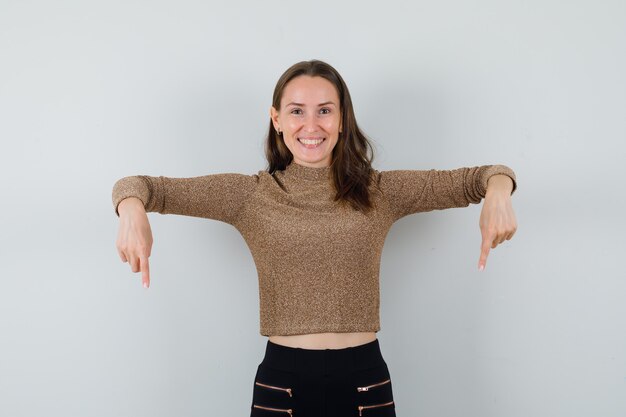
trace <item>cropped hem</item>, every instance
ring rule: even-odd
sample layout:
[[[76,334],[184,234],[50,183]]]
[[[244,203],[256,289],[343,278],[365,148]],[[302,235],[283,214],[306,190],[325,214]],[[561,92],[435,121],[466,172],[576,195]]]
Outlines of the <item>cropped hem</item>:
[[[362,332],[376,332],[380,331],[380,325],[378,324],[373,326],[355,327],[345,326],[347,325],[330,326],[327,324],[322,327],[321,326],[313,327],[295,327],[291,326],[287,328],[276,328],[272,329],[266,328],[260,330],[260,334],[267,337],[272,336],[283,336],[309,334],[327,333],[339,333]]]

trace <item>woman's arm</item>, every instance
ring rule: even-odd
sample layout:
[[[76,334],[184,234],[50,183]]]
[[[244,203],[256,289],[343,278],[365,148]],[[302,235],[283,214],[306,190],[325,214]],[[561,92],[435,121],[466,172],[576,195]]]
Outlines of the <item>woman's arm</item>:
[[[486,195],[489,184],[497,188],[502,187],[506,177],[508,181],[512,183],[510,194],[514,193],[517,187],[515,174],[512,169],[504,165],[482,165],[484,166],[465,167],[449,170],[395,170],[379,172],[377,184],[389,203],[389,207],[394,221],[410,214],[466,206],[479,203]],[[493,178],[494,184],[488,181]]]
[[[114,184],[112,192],[112,201],[115,212],[120,221],[116,246],[122,262],[128,262],[133,272],[142,272],[143,287],[149,288],[150,282],[149,259],[153,242],[151,229],[146,212],[158,212],[162,214],[176,214],[214,219],[234,225],[245,203],[255,190],[259,180],[259,175],[247,175],[232,173],[226,173],[187,178],[178,178],[142,175],[123,177]]]
[[[119,204],[128,197],[135,197],[142,202],[146,212],[157,212],[161,214],[175,214],[213,219],[233,224],[248,197],[254,192],[259,180],[259,175],[247,175],[236,173],[220,173],[202,176],[186,178],[178,178],[159,176],[136,175],[121,178],[114,184],[112,192],[112,202],[117,216],[119,217]]]

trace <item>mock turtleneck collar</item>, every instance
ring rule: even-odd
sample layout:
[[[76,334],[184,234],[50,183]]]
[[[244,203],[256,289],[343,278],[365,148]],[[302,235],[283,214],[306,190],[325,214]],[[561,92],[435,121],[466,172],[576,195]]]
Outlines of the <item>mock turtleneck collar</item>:
[[[292,161],[285,169],[284,171],[286,175],[301,179],[315,181],[326,181],[330,178],[331,166],[323,167],[316,168],[314,167],[310,167],[298,164],[296,162]]]

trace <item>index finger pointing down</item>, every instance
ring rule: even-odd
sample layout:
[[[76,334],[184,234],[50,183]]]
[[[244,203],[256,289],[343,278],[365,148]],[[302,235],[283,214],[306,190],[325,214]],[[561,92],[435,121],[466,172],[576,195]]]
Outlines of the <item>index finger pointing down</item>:
[[[142,275],[143,287],[148,288],[150,284],[149,266],[148,257],[144,256],[140,256],[140,270],[142,271]]]

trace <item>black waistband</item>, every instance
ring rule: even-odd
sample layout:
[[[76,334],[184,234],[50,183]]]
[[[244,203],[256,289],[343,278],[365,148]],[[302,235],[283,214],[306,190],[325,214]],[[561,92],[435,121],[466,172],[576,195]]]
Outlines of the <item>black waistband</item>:
[[[264,357],[262,363],[274,368],[294,372],[302,371],[309,372],[322,370],[326,372],[331,371],[348,371],[365,369],[385,364],[378,339],[361,345],[338,349],[308,349],[291,347],[277,344],[272,342],[268,339]]]

